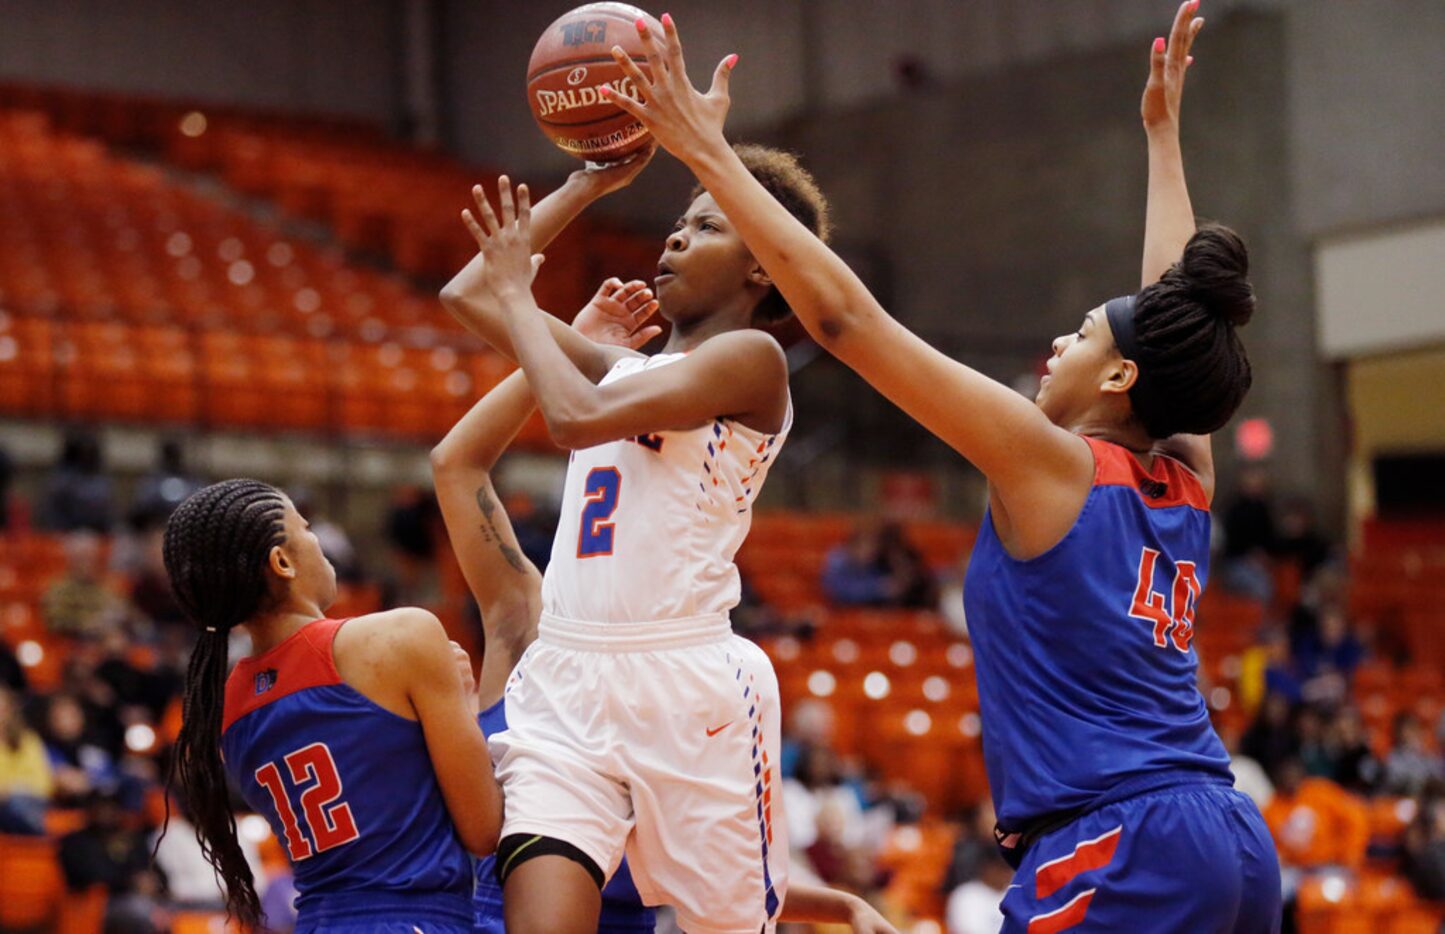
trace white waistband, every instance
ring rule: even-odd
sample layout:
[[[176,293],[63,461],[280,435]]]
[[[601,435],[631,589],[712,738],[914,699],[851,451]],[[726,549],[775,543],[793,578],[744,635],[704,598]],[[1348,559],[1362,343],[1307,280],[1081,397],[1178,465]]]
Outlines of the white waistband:
[[[713,614],[657,621],[624,623],[579,621],[544,613],[539,618],[538,641],[560,646],[594,652],[631,652],[682,648],[724,641],[732,635],[730,620],[726,615]]]

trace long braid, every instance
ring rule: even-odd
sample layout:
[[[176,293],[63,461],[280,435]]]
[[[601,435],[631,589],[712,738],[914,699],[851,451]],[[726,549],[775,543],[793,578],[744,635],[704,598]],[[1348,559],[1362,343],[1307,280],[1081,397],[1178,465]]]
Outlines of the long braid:
[[[259,613],[268,594],[265,570],[271,548],[284,542],[284,500],[279,490],[258,481],[239,479],[214,484],[195,493],[177,508],[165,527],[164,561],[174,594],[183,611],[201,631],[189,663],[183,703],[183,724],[169,765],[168,788],[179,784],[195,820],[196,834],[203,854],[225,884],[228,912],[245,926],[259,927],[262,912],[251,871],[239,845],[220,748],[230,630]]]

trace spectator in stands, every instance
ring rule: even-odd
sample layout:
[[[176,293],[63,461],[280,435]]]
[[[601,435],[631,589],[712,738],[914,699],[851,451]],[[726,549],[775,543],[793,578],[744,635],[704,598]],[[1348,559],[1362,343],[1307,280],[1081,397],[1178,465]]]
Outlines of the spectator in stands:
[[[1248,466],[1239,476],[1239,486],[1234,497],[1223,510],[1223,525],[1225,538],[1223,580],[1230,590],[1262,600],[1269,600],[1273,592],[1273,580],[1269,557],[1276,545],[1276,531],[1269,491],[1270,485],[1268,471],[1262,464]]]
[[[907,540],[902,526],[894,521],[883,525],[879,533],[880,561],[895,594],[893,605],[917,609],[931,609],[937,606],[939,597],[937,581],[919,549]]]
[[[1445,769],[1439,755],[1428,750],[1425,727],[1416,716],[1408,712],[1402,712],[1396,716],[1393,727],[1393,746],[1384,766],[1383,791],[1388,794],[1407,796],[1418,796],[1445,782]]]
[[[1273,797],[1274,789],[1266,770],[1257,760],[1241,752],[1241,735],[1237,729],[1219,729],[1216,723],[1217,731],[1221,737],[1230,756],[1230,767],[1235,779],[1234,784],[1235,789],[1251,798],[1255,803],[1262,810]]]
[[[391,548],[393,579],[387,582],[391,592],[383,596],[385,605],[414,604],[427,604],[430,600],[428,577],[434,562],[440,522],[440,513],[434,496],[414,486],[401,486],[395,491],[392,505],[387,514],[385,525],[386,538]]]
[[[1358,710],[1351,705],[1339,709],[1329,725],[1326,736],[1326,746],[1331,763],[1330,777],[1349,792],[1367,796],[1382,778],[1382,766],[1369,746],[1363,721]]]
[[[166,890],[173,901],[186,908],[225,910],[225,899],[214,870],[203,854],[188,810],[179,802],[172,799],[169,828],[163,837],[158,831],[151,836],[150,844],[154,849],[155,863],[164,875]],[[264,877],[263,865],[257,845],[245,834],[238,834],[238,842],[256,880]]]
[[[1311,706],[1302,706],[1295,711],[1294,725],[1296,753],[1304,767],[1306,775],[1333,779],[1333,762],[1327,748],[1324,720],[1318,710]]]
[[[961,823],[961,829],[955,841],[950,863],[943,880],[942,889],[945,894],[952,893],[965,884],[980,877],[989,858],[997,853],[998,846],[995,837],[996,815],[991,798],[986,798],[967,813]]]
[[[41,612],[46,626],[53,633],[74,638],[93,638],[122,625],[126,618],[128,609],[126,601],[110,587],[104,579],[101,558],[102,542],[94,532],[77,531],[67,535],[64,542],[67,569],[45,591],[41,600]]]
[[[1445,900],[1445,799],[1435,798],[1423,802],[1415,819],[1407,829],[1404,837],[1402,867],[1404,874],[1410,881],[1420,897],[1437,901]]]
[[[1278,559],[1295,562],[1300,569],[1302,581],[1308,582],[1314,575],[1331,557],[1332,549],[1328,540],[1318,532],[1313,504],[1307,498],[1293,498],[1286,503],[1280,514],[1273,553]]]
[[[781,740],[779,770],[784,779],[795,778],[799,766],[809,749],[816,746],[831,748],[835,726],[835,719],[832,707],[823,701],[809,697],[790,707],[788,723]]]
[[[1273,774],[1284,760],[1295,755],[1298,748],[1297,739],[1291,723],[1291,709],[1289,701],[1281,694],[1271,692],[1266,695],[1255,720],[1243,737],[1240,747],[1244,754],[1260,764],[1268,774]]]
[[[830,884],[856,883],[857,857],[862,850],[867,831],[860,800],[855,790],[846,783],[842,765],[835,753],[826,745],[808,745],[797,767],[795,777],[784,780],[782,785],[791,844],[797,852],[806,854],[810,865],[819,878]]]
[[[1313,703],[1337,705],[1345,699],[1355,671],[1366,655],[1364,645],[1351,630],[1344,608],[1337,603],[1320,608],[1313,632],[1300,634],[1294,646],[1294,668],[1304,679],[1302,695]]]
[[[739,604],[730,613],[733,631],[751,640],[787,635],[810,640],[817,628],[817,621],[805,614],[786,616],[764,601],[751,585],[747,577],[742,577]]]
[[[133,526],[143,528],[162,525],[179,503],[204,485],[204,481],[186,470],[181,443],[174,438],[161,441],[158,449],[156,466],[152,471],[141,478],[138,484],[129,517]]]
[[[169,632],[184,638],[188,642],[192,634],[192,629],[175,599],[165,572],[163,557],[164,525],[157,525],[144,530],[140,540],[136,567],[131,581],[130,601],[136,612],[160,628],[162,636]]]
[[[53,802],[60,807],[73,807],[83,805],[95,791],[111,794],[117,789],[120,777],[111,754],[86,733],[86,717],[80,702],[70,694],[55,694],[47,703],[43,736],[55,782]]]
[[[1002,928],[1003,920],[1000,905],[1014,872],[1004,861],[995,846],[991,847],[984,853],[974,877],[953,889],[947,898],[946,913],[947,934],[997,934]]]
[[[44,833],[44,814],[53,790],[53,778],[42,739],[24,721],[17,696],[7,688],[0,687],[0,833],[35,835]]]
[[[112,479],[105,473],[99,439],[90,431],[74,431],[67,435],[63,443],[59,463],[49,476],[41,498],[41,524],[47,529],[59,531],[88,530],[107,533],[112,527],[115,511]]]
[[[1369,817],[1364,803],[1327,778],[1307,777],[1300,759],[1292,757],[1282,761],[1274,774],[1276,794],[1263,811],[1279,852],[1282,869],[1311,870],[1332,867],[1358,869],[1363,863],[1369,838]]]
[[[61,838],[59,849],[60,862],[69,890],[78,892],[103,884],[109,893],[104,928],[107,934],[148,934],[162,930],[155,922],[162,883],[150,865],[150,856],[143,834],[125,826],[124,813],[116,801],[104,794],[96,793],[86,799],[86,822],[82,828]]]
[[[859,527],[845,544],[836,546],[827,554],[822,581],[824,591],[830,601],[839,606],[906,607],[932,608],[937,605],[938,595],[937,584],[921,553],[907,541],[897,523],[888,523],[881,526],[868,524]]]
[[[5,447],[0,446],[0,531],[7,530],[10,526],[10,492],[14,474],[14,463]]]
[[[23,667],[6,642],[0,639],[0,689],[8,689],[18,692],[26,691],[27,681]]]
[[[882,563],[881,542],[876,528],[864,525],[856,529],[846,543],[835,546],[827,554],[822,581],[823,590],[831,603],[838,606],[881,606],[891,603],[898,595]]]

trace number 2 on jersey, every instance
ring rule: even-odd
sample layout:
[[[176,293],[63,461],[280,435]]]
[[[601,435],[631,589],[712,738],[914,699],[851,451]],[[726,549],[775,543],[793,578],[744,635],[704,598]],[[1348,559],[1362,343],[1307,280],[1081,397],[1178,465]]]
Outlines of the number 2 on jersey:
[[[615,526],[610,520],[617,507],[620,494],[621,473],[616,467],[596,467],[588,473],[584,486],[585,502],[581,517],[577,554],[579,558],[606,556],[613,554]]]
[[[1165,648],[1172,644],[1178,651],[1187,653],[1192,636],[1196,602],[1200,594],[1195,561],[1180,561],[1176,563],[1175,575],[1170,594],[1170,610],[1165,610],[1165,596],[1153,590],[1154,571],[1161,552],[1146,547],[1142,550],[1136,588],[1129,613],[1131,617],[1154,623],[1153,640],[1156,647]]]
[[[305,782],[312,782],[300,794],[300,807],[316,848],[302,831],[276,762],[269,762],[255,772],[256,780],[268,791],[283,826],[286,845],[293,861],[305,860],[313,855],[355,840],[360,837],[349,804],[338,801],[344,789],[329,747],[318,741],[283,756],[293,786],[298,788]]]

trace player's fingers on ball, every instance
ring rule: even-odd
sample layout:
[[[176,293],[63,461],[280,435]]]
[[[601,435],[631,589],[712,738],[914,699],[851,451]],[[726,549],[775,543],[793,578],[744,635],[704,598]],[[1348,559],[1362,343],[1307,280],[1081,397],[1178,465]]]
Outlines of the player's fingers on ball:
[[[640,87],[645,86],[651,83],[636,61],[620,46],[614,45],[611,50],[613,58],[625,75],[629,77]],[[599,92],[605,91],[611,96],[611,88],[603,84]]]
[[[655,76],[660,78],[666,71],[666,63],[662,58],[662,49],[656,36],[643,17],[637,17],[635,24],[640,38],[647,51],[647,57],[654,70]]]

